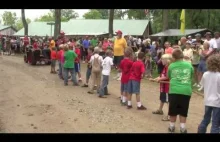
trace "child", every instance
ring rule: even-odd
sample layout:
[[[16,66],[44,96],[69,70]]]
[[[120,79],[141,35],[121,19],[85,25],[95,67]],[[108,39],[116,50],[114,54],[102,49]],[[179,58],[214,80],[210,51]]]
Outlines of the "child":
[[[188,111],[190,99],[192,94],[192,80],[194,72],[194,70],[191,64],[191,63],[183,61],[184,56],[181,50],[177,49],[175,49],[172,54],[172,58],[175,59],[173,63],[169,65],[168,72],[168,78],[170,79],[169,94],[169,109],[168,114],[170,117],[170,124],[168,130],[169,132],[174,133],[175,131],[175,124],[177,117],[177,115],[179,115],[180,123],[180,132],[183,133],[187,133],[187,131],[185,127],[186,120],[188,115]]]
[[[65,50],[64,57],[64,66],[63,64],[64,68],[64,85],[67,86],[68,84],[68,73],[70,72],[72,78],[73,84],[73,86],[78,86],[78,83],[76,79],[75,71],[74,67],[75,67],[74,63],[75,59],[77,56],[77,55],[74,51],[70,50],[69,49],[68,45],[66,44],[64,47],[64,52]]]
[[[143,106],[140,101],[140,87],[141,77],[142,79],[145,71],[143,60],[144,58],[144,54],[145,53],[141,52],[139,54],[138,52],[138,57],[137,61],[134,62],[131,68],[129,79],[128,86],[128,101],[127,108],[130,109],[132,108],[131,100],[131,96],[132,94],[136,94],[137,108],[139,110],[146,110],[146,107]]]
[[[165,54],[160,58],[162,59],[162,63],[164,66],[164,67],[160,75],[160,77],[158,77],[152,80],[153,81],[161,82],[160,83],[160,105],[159,109],[151,113],[156,114],[163,115],[163,109],[164,103],[167,103],[167,107],[168,105],[168,101],[169,103],[168,97],[169,87],[169,83],[165,83],[162,81],[164,81],[168,82],[169,80],[167,76],[168,67],[172,59],[172,56],[169,54]],[[164,121],[169,121],[169,116],[168,115],[166,116],[161,120]]]
[[[103,70],[102,71],[102,81],[99,93],[99,97],[102,98],[107,98],[103,95],[108,95],[108,88],[107,88],[109,80],[109,76],[111,71],[111,66],[113,66],[112,52],[111,50],[107,50],[106,52],[106,56],[102,63]]]
[[[87,61],[88,63],[87,67],[86,76],[86,83],[81,87],[88,87],[89,79],[91,75],[91,72],[92,68],[91,63],[88,62],[88,61],[90,61],[90,59],[94,51],[94,48],[91,46],[90,48],[89,46],[88,53],[86,61]]]
[[[80,61],[81,55],[80,50],[80,46],[78,43],[75,48],[75,53],[77,54],[77,58],[75,60],[75,71],[77,75],[78,73],[79,82],[83,81],[82,80],[81,78],[80,67]]]
[[[125,56],[123,60],[121,61],[120,65],[120,69],[122,73],[121,84],[121,104],[125,106],[127,105],[126,103],[127,99],[128,87],[128,83],[130,74],[130,70],[132,66],[133,62],[131,59],[132,53],[134,51],[129,50],[129,49],[128,47],[125,51]]]
[[[63,48],[63,44],[62,43],[59,47],[59,50],[57,56],[59,64],[59,73],[58,74],[60,79],[64,79],[63,74],[63,63],[62,59],[64,54]]]
[[[90,91],[88,91],[89,94],[93,94],[94,92],[94,88],[96,84],[97,86],[97,94],[100,88],[101,76],[101,67],[103,60],[102,56],[99,55],[100,51],[99,47],[95,47],[94,50],[94,54],[95,55],[91,56],[91,58],[89,62],[91,63],[92,67],[92,72],[91,70],[92,78],[92,86]]]
[[[220,88],[220,55],[218,54],[217,54],[210,56],[207,60],[207,67],[208,71],[204,73],[200,83],[201,83],[202,86],[204,86],[204,94],[205,112],[204,117],[200,124],[198,128],[198,133],[206,133],[207,127],[210,122],[210,120],[212,120],[212,124],[210,133],[219,133],[220,131]]]
[[[57,55],[55,47],[53,47],[51,51],[51,72],[50,73],[56,74],[55,68],[56,64]]]
[[[146,56],[145,54],[146,58],[145,56],[145,61],[146,75],[144,75],[148,78],[152,78],[151,69],[152,71],[152,62],[151,55],[149,51],[150,50],[146,50]]]

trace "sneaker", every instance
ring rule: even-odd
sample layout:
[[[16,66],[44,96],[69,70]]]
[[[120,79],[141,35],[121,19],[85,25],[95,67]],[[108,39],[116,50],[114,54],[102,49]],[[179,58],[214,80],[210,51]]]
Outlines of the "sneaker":
[[[170,133],[174,133],[175,131],[175,127],[171,127],[169,126],[168,130]]]
[[[142,105],[139,107],[136,108],[139,110],[147,110],[147,108]]]
[[[100,98],[108,98],[105,96],[97,96]]]
[[[196,82],[193,86],[194,86],[194,87],[198,85]]]
[[[187,132],[186,128],[180,128],[180,133],[187,133]]]
[[[132,105],[128,106],[130,105],[127,105],[127,109],[131,109],[132,107]]]
[[[79,86],[78,82],[76,85],[74,82],[73,86]]]
[[[89,91],[86,93],[90,94],[94,94],[94,91]]]
[[[81,87],[89,87],[87,86],[89,85],[85,84]]]
[[[201,86],[198,84],[196,87],[200,88]]]
[[[120,77],[115,80],[120,81],[121,81],[121,77]]]
[[[127,106],[127,102],[121,102],[122,107],[123,106]]]

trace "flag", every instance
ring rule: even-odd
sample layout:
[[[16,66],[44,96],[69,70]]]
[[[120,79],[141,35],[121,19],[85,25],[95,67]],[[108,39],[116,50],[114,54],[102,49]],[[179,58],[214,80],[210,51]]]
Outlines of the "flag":
[[[181,16],[180,15],[181,26],[180,30],[182,34],[185,34],[185,9],[182,9]]]
[[[148,9],[145,9],[145,15],[148,15],[149,11]]]

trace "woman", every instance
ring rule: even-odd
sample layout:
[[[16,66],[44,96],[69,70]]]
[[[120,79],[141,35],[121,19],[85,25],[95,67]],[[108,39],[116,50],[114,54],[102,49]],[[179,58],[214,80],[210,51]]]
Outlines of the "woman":
[[[193,55],[193,49],[192,51],[190,42],[187,42],[184,50],[183,49],[184,61],[190,62],[191,63]]]
[[[199,53],[200,57],[200,61],[198,67],[198,81],[200,82],[203,75],[203,73],[207,71],[206,64],[206,57],[208,54],[209,50],[209,46],[210,46],[208,42],[204,42],[203,46],[203,50],[202,48]],[[202,89],[202,86],[198,84],[197,87],[199,88],[201,87]],[[199,90],[201,90],[200,88]]]
[[[156,41],[155,44],[157,54],[156,59],[157,66],[158,74],[161,74],[162,71],[164,66],[163,65],[161,61],[161,58],[164,53],[164,49],[160,47],[159,41]]]
[[[104,40],[102,46],[102,51],[106,52],[107,49],[109,45],[109,40],[108,42],[107,38],[104,38]]]

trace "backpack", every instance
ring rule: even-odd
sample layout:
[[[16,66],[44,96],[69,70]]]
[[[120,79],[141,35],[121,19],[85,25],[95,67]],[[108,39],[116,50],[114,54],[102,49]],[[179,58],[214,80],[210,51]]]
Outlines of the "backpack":
[[[94,60],[92,66],[92,72],[97,73],[101,72],[101,64],[99,60],[99,56],[95,58],[94,56]]]

